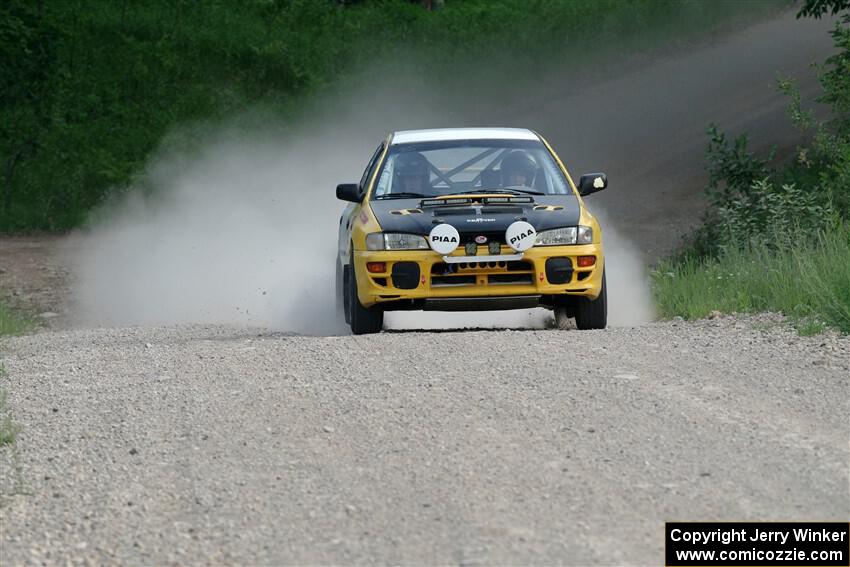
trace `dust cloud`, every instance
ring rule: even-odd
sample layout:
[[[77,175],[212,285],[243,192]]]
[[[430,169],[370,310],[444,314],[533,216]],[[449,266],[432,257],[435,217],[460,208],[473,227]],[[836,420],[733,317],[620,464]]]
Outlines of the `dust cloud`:
[[[363,143],[357,138],[363,134],[342,128],[319,130],[306,125],[284,134],[270,130],[245,134],[236,120],[209,137],[203,149],[175,154],[164,150],[154,157],[136,185],[128,189],[123,199],[98,212],[99,221],[72,238],[69,248],[74,279],[74,296],[79,323],[89,325],[152,325],[186,323],[225,323],[267,327],[300,333],[319,334],[346,332],[334,315],[334,256],[341,203],[335,199],[334,188],[337,183],[357,180],[377,137]]]
[[[606,275],[608,290],[608,324],[613,327],[625,327],[638,326],[652,320],[655,315],[648,271],[645,256],[639,248],[620,231],[606,212],[593,207],[593,202],[589,206],[596,215],[602,227]]]

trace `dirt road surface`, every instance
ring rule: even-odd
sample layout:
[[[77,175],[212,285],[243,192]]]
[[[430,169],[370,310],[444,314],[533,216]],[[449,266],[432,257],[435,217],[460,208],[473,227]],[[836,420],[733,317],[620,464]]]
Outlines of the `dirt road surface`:
[[[6,380],[16,421],[23,427],[17,464],[3,456],[2,546],[4,563],[239,564],[657,564],[661,561],[664,520],[846,520],[848,516],[848,441],[850,338],[801,338],[764,317],[753,320],[725,319],[688,324],[672,322],[602,332],[532,331],[389,333],[368,337],[294,337],[218,327],[66,331],[13,339],[5,345]]]
[[[0,564],[23,564],[509,564],[661,564],[664,520],[846,520],[850,514],[848,419],[850,412],[850,339],[832,334],[800,338],[775,316],[729,317],[691,323],[673,321],[595,332],[556,331],[394,332],[368,337],[308,337],[226,326],[89,329],[68,328],[67,272],[54,237],[0,239],[0,294],[48,322],[43,332],[1,341],[0,356],[8,374],[0,378],[14,422],[21,427],[17,443],[0,451]],[[796,21],[789,15],[742,31],[694,53],[670,57],[593,90],[528,107],[528,126],[561,125],[549,136],[560,150],[581,137],[572,160],[579,171],[613,162],[611,192],[598,196],[611,222],[637,240],[649,258],[668,249],[699,215],[705,124],[711,120],[793,147],[797,136],[786,125],[782,99],[769,87],[776,71],[799,72],[829,52],[828,24]]]

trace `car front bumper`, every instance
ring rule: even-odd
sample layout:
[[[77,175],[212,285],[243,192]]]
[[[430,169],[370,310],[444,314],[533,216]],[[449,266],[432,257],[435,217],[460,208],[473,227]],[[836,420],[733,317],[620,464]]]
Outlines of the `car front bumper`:
[[[431,250],[369,251],[354,251],[354,260],[359,300],[366,308],[381,303],[386,309],[427,308],[443,310],[455,308],[460,310],[516,308],[527,307],[542,297],[577,296],[595,299],[601,291],[604,260],[601,244],[533,247],[520,256],[504,245],[499,255],[478,254],[467,256],[461,247],[446,258]],[[578,257],[594,257],[592,266],[579,266]],[[486,247],[478,246],[478,252],[487,251]]]

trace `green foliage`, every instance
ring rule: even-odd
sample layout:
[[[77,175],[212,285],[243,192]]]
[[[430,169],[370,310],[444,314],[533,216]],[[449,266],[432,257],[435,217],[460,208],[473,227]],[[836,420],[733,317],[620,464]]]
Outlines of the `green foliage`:
[[[14,313],[0,301],[0,337],[8,335],[17,335],[25,332],[32,326],[30,321]]]
[[[709,139],[707,154],[709,181],[706,189],[709,205],[702,226],[692,235],[691,240],[682,255],[700,257],[715,255],[727,247],[741,245],[751,238],[760,236],[771,230],[771,223],[779,220],[784,224],[791,223],[796,216],[791,200],[794,195],[802,193],[794,185],[784,186],[778,191],[770,180],[769,162],[773,159],[773,151],[767,158],[758,158],[748,151],[748,138],[745,133],[731,141],[713,125],[709,125],[707,132]]]
[[[752,184],[748,192],[727,200],[716,208],[717,223],[714,228],[717,246],[722,248],[739,247],[743,244],[754,243],[770,247],[783,247],[793,243],[792,238],[812,238],[834,221],[834,213],[830,202],[825,200],[817,193],[800,188],[794,184],[776,185],[764,179]]]
[[[710,138],[707,153],[709,179],[707,191],[711,203],[715,205],[721,205],[732,199],[747,196],[756,182],[769,176],[767,165],[773,158],[773,151],[766,159],[760,159],[748,152],[748,138],[746,134],[742,134],[730,143],[724,133],[719,132],[715,125],[710,125],[707,131]]]
[[[14,187],[19,178],[18,173],[22,164],[42,147],[44,135],[52,123],[52,87],[56,58],[56,31],[40,17],[35,7],[25,0],[6,0],[0,4],[0,169],[0,211],[5,215],[13,214]]]
[[[62,0],[0,0],[0,232],[67,229],[79,225],[113,190],[128,185],[166,134],[180,126],[223,117],[257,104],[291,118],[314,94],[332,91],[354,73],[379,66],[386,77],[413,69],[434,84],[441,80],[455,88],[459,78],[486,67],[488,77],[531,76],[567,56],[580,61],[606,49],[624,53],[715,30],[718,25],[775,9],[785,0],[738,1],[658,0],[449,0],[442,9],[430,12],[407,0],[371,0],[348,5],[332,0],[250,0],[245,2],[178,0]]]
[[[820,175],[821,186],[827,190],[836,207],[845,218],[850,218],[850,140],[842,143],[836,143],[830,161]]]
[[[788,244],[776,235],[796,233],[814,236],[837,218],[850,218],[850,143],[839,135],[833,134],[824,126],[819,126],[812,148],[798,148],[798,160],[775,172],[769,166],[774,157],[774,151],[762,159],[748,151],[748,137],[743,133],[732,142],[712,124],[708,129],[709,143],[706,155],[709,178],[706,190],[709,206],[702,226],[694,233],[689,244],[680,256],[713,256],[730,247],[740,247],[753,242],[775,247]],[[789,116],[796,125],[804,130],[813,127],[813,115],[801,107],[799,94],[790,80],[780,78],[778,87],[790,97]]]
[[[850,9],[850,0],[805,0],[803,5],[799,11],[796,17],[810,17],[819,18],[826,14],[834,15],[839,13],[840,11]]]
[[[814,115],[812,111],[803,109],[800,94],[796,87],[796,83],[794,79],[786,77],[780,76],[777,79],[777,88],[784,94],[789,97],[788,110],[787,108],[788,115],[794,125],[799,129],[803,131],[809,130],[812,126],[814,122]]]
[[[850,218],[850,132],[843,128],[837,113],[833,113],[833,119],[826,124],[815,125],[812,112],[802,109],[800,95],[791,80],[781,78],[778,82],[779,89],[790,97],[788,114],[794,124],[802,131],[808,131],[815,128],[814,138],[810,147],[798,148],[798,156],[797,163],[788,165],[782,173],[784,177],[794,179],[801,185],[811,187],[813,192],[820,192],[824,199],[834,206],[835,211],[844,218]]]
[[[820,69],[821,73],[820,79],[825,93],[819,100],[830,105],[833,111],[832,127],[837,134],[845,137],[850,137],[850,13],[846,13],[831,33],[837,53],[827,59],[825,66]]]
[[[655,296],[660,314],[668,317],[677,315],[689,319],[702,318],[716,310],[726,313],[781,312],[790,317],[806,335],[828,326],[850,334],[850,224],[833,224],[816,237],[801,233],[787,239],[785,234],[777,234],[775,238],[791,242],[788,246],[778,248],[765,242],[753,242],[744,246],[726,249],[716,258],[688,258],[684,260],[660,263],[653,274]]]
[[[841,16],[831,33],[836,50],[835,54],[826,59],[825,65],[820,67],[821,76],[820,78],[824,93],[820,100],[830,105],[833,112],[833,131],[842,136],[846,137],[850,136],[850,0],[806,0],[803,6],[798,13],[798,17],[810,17],[819,18],[827,14]]]

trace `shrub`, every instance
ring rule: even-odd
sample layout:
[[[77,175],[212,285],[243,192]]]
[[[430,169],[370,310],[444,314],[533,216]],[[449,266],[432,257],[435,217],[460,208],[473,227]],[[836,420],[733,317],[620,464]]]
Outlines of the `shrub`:
[[[765,178],[752,184],[748,192],[740,195],[717,207],[718,223],[715,228],[715,234],[718,239],[717,245],[722,248],[739,247],[743,244],[756,243],[770,247],[784,246],[790,243],[789,238],[809,238],[815,236],[833,222],[834,215],[831,204],[818,193],[799,188],[794,184],[784,184],[778,187]]]
[[[748,136],[744,134],[740,135],[731,143],[727,140],[726,134],[719,131],[716,126],[711,124],[707,131],[709,142],[707,153],[709,179],[707,190],[708,197],[713,205],[721,205],[740,196],[746,196],[755,183],[768,177],[769,173],[767,165],[773,158],[773,151],[766,159],[761,159],[748,152]]]

